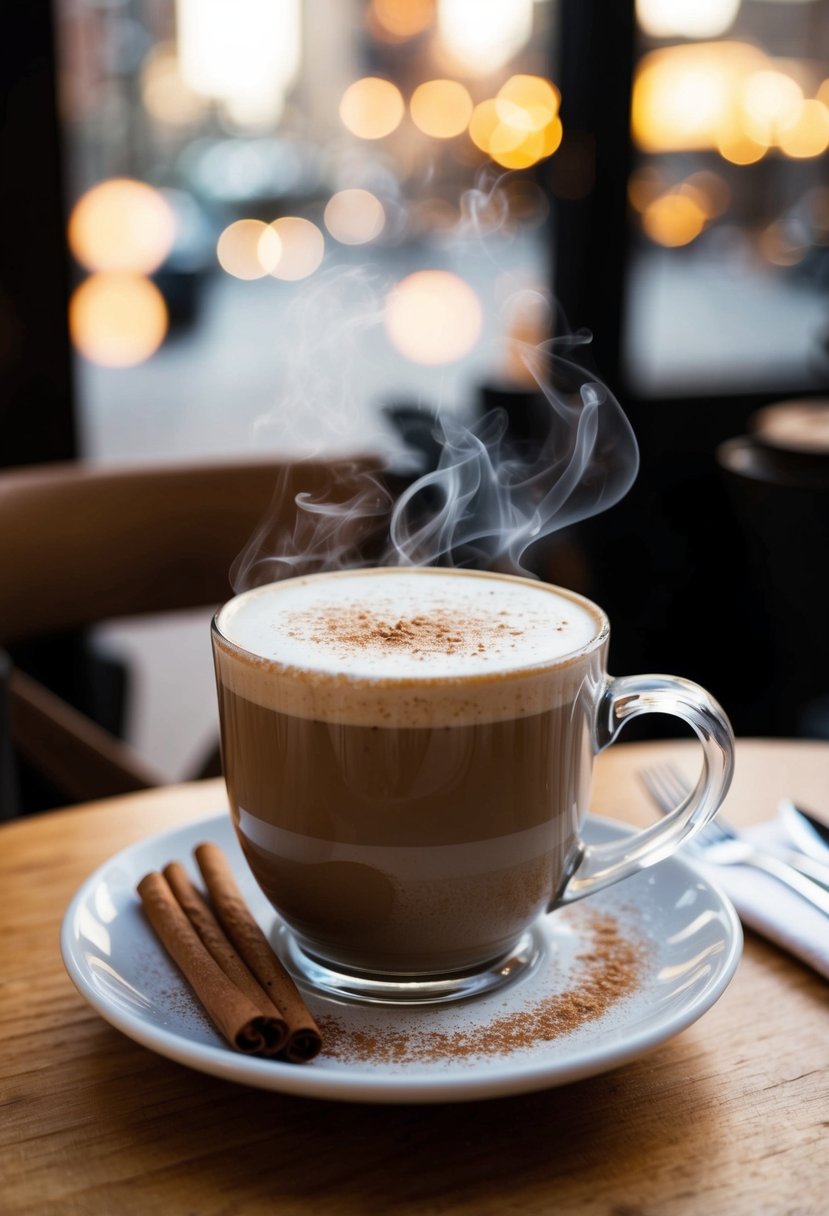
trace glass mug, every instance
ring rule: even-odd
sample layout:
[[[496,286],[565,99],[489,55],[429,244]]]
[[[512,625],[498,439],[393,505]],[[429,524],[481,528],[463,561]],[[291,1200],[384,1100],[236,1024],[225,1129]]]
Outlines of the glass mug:
[[[572,592],[523,578],[467,570],[379,568],[293,578],[239,594],[216,613],[212,629],[224,769],[235,830],[255,879],[280,916],[283,951],[299,980],[345,999],[418,1004],[467,997],[510,981],[537,958],[532,929],[540,917],[662,860],[713,817],[729,787],[733,764],[733,734],[723,711],[702,688],[676,677],[649,675],[611,679],[605,669],[610,624],[600,608]],[[633,716],[654,712],[672,714],[692,726],[701,743],[703,770],[694,793],[659,823],[608,844],[587,844],[581,834],[589,797],[593,759]]]

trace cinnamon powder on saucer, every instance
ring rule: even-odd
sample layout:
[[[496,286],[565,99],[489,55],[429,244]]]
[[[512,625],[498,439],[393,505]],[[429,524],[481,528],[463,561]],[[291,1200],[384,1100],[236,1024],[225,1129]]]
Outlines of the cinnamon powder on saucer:
[[[579,929],[585,939],[584,948],[575,957],[575,979],[567,988],[549,993],[477,1025],[470,1019],[456,1029],[445,1030],[394,1026],[349,1027],[331,1014],[319,1019],[323,1032],[326,1056],[345,1061],[393,1064],[435,1062],[466,1057],[499,1055],[556,1040],[607,1014],[615,1005],[635,991],[643,977],[647,959],[644,943],[623,933],[614,915],[590,913]]]

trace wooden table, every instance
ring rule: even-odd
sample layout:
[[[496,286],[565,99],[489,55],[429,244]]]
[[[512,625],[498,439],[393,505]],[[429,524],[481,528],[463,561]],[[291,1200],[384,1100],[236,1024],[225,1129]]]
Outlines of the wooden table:
[[[545,1092],[457,1106],[360,1106],[286,1097],[213,1079],[157,1056],[114,1031],[83,1002],[64,972],[58,950],[59,923],[70,897],[94,867],[125,845],[176,824],[198,819],[224,803],[221,783],[211,782],[144,793],[13,823],[0,829],[0,1207],[4,1214],[195,1213],[201,1216],[260,1213],[548,1213],[668,1216],[673,1213],[816,1214],[829,1211],[829,983],[750,934],[736,979],[705,1018],[651,1054],[608,1074]],[[829,812],[829,744],[747,741],[739,743],[737,774],[728,806],[730,816],[744,823],[770,817],[784,792]],[[594,809],[641,823],[651,817],[635,778],[640,765],[684,748],[684,744],[619,744],[599,759]]]

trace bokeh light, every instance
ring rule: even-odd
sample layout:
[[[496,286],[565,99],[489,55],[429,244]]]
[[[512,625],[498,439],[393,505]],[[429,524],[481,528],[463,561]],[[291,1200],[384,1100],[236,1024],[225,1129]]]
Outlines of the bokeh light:
[[[82,282],[73,292],[69,305],[69,330],[74,347],[91,362],[114,368],[124,368],[134,366],[150,358],[162,344],[168,328],[168,313],[163,297],[155,285],[145,276],[127,272],[113,271],[93,274]]]
[[[517,170],[528,168],[549,157],[557,150],[561,143],[563,133],[561,121],[557,116],[544,129],[525,132],[519,144],[513,144],[514,134],[522,128],[513,126],[509,122],[501,123],[494,133],[490,147],[490,154],[493,160],[504,168]]]
[[[731,42],[693,44],[664,48],[646,55],[638,66],[633,87],[631,118],[633,136],[639,147],[648,152],[693,151],[737,145],[744,136],[740,117],[740,96],[744,82],[751,73],[764,67],[767,62],[761,51],[747,44]]]
[[[735,165],[750,165],[762,159],[774,147],[790,157],[802,159],[820,156],[829,148],[829,107],[820,92],[813,98],[805,98],[803,84],[796,77],[804,71],[793,61],[771,60],[758,48],[742,43],[723,42],[671,47],[650,53],[640,64],[634,83],[632,107],[632,132],[637,143],[646,152],[675,152],[715,148],[724,159]]]
[[[488,154],[493,134],[501,121],[496,105],[495,99],[490,98],[478,103],[475,107],[469,123],[469,134],[475,146]]]
[[[739,166],[743,166],[756,163],[762,159],[768,150],[767,145],[758,143],[740,130],[728,129],[721,134],[716,143],[717,150],[723,158],[730,163]]]
[[[727,31],[732,25],[740,7],[741,0],[636,0],[636,11],[638,22],[643,32],[654,38],[682,37],[689,38],[715,38]]]
[[[351,188],[340,191],[333,195],[326,205],[324,213],[324,222],[330,234],[340,243],[348,245],[358,245],[367,243],[379,236],[385,226],[385,211],[379,199],[369,191],[361,188]]]
[[[277,219],[269,228],[279,238],[281,252],[269,272],[273,277],[287,281],[297,281],[312,275],[322,262],[325,250],[325,244],[322,232],[315,224],[301,217],[287,216]]]
[[[784,154],[795,159],[818,157],[829,149],[829,109],[820,99],[807,99],[803,102],[797,117],[792,123],[783,125],[778,132],[777,144]]]
[[[221,234],[217,244],[217,257],[222,269],[234,277],[244,280],[253,280],[261,278],[270,273],[282,254],[282,245],[279,237],[272,227],[257,219],[241,219],[227,226]]]
[[[68,242],[72,253],[80,264],[90,271],[129,271],[140,274],[148,274],[158,268],[169,253],[175,239],[175,219],[171,208],[162,194],[147,184],[130,179],[113,178],[95,185],[79,199],[71,211],[68,226]]]
[[[364,77],[352,83],[345,92],[341,100],[339,111],[342,122],[351,133],[362,139],[375,140],[388,136],[400,125],[405,109],[404,101],[399,89],[390,81],[377,77]]]
[[[529,130],[541,130],[552,122],[558,113],[560,104],[560,94],[552,82],[542,77],[524,74],[510,76],[497,92],[496,101],[502,106],[517,107],[524,112],[526,124]]]
[[[426,82],[417,87],[410,100],[410,111],[413,122],[424,133],[435,138],[444,139],[453,138],[466,130],[473,110],[472,100],[466,88],[461,83],[451,80],[441,79]]]
[[[532,34],[534,0],[438,0],[438,30],[443,47],[452,59],[468,73],[484,77],[507,64],[528,41]]]
[[[494,99],[487,99],[476,106],[469,124],[469,134],[474,144],[504,168],[517,170],[528,168],[553,154],[562,141],[562,125],[558,115],[559,95],[552,83],[540,77],[521,75],[511,77],[501,88]]]
[[[802,110],[804,98],[802,89],[798,83],[785,73],[770,68],[750,73],[745,81],[741,93],[741,113],[743,129],[746,135],[756,143],[769,147],[776,143],[781,130],[796,123]]]
[[[144,61],[141,71],[141,90],[143,103],[148,113],[155,119],[168,125],[186,127],[196,122],[204,116],[207,104],[204,98],[189,87],[181,76],[178,59],[174,45],[170,43],[161,43],[152,49]]]
[[[287,95],[298,74],[302,51],[302,8],[300,0],[245,0],[175,0],[177,45],[182,77],[191,88],[204,96],[216,99],[234,120],[250,126],[276,122],[282,115]]]
[[[478,297],[466,282],[453,273],[439,270],[426,270],[413,273],[399,283],[386,300],[385,323],[387,335],[396,349],[412,362],[427,365],[439,365],[457,361],[469,353],[479,338],[482,329],[483,313]]]
[[[647,224],[659,243],[667,243],[659,238],[666,233],[675,237],[692,233],[691,240],[703,230],[697,226],[701,214],[704,223],[723,214],[731,204],[731,192],[727,183],[721,175],[710,170],[702,170],[691,174],[681,182],[670,186],[664,174],[653,166],[643,166],[632,173],[628,183],[628,200],[632,208],[642,215],[648,214]],[[686,240],[671,239],[670,243],[686,244]],[[674,202],[677,197],[687,201]]]
[[[708,216],[697,192],[681,187],[661,195],[650,202],[645,208],[642,215],[642,227],[647,236],[656,243],[671,248],[687,245],[697,238],[703,230]]]
[[[376,26],[387,36],[395,40],[403,41],[424,32],[433,23],[435,16],[435,0],[372,0],[370,12]]]

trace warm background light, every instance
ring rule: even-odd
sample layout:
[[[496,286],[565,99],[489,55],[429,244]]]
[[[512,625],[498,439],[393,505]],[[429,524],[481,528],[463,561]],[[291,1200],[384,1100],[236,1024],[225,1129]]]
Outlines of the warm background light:
[[[394,39],[402,41],[414,37],[429,28],[435,18],[435,0],[372,0],[370,12],[376,24],[382,32]]]
[[[504,168],[517,170],[530,167],[554,153],[562,141],[562,125],[557,113],[560,97],[552,83],[541,77],[520,75],[512,77],[503,85],[494,99],[487,99],[476,106],[469,124],[469,134],[474,144]]]
[[[730,163],[738,166],[742,166],[756,163],[764,157],[768,149],[765,144],[759,144],[739,130],[729,129],[722,132],[717,141],[717,150],[723,158]]]
[[[682,37],[691,38],[714,38],[726,32],[732,25],[740,7],[741,0],[636,0],[636,11],[638,22],[643,32],[654,38]]]
[[[410,100],[411,117],[416,126],[426,134],[436,138],[445,139],[453,138],[466,130],[473,110],[473,104],[467,89],[459,82],[441,79],[426,82],[417,87]]]
[[[761,51],[742,43],[718,42],[664,48],[646,55],[637,68],[632,97],[632,132],[639,147],[648,152],[690,151],[716,148],[725,142],[734,142],[741,133],[739,118],[739,100],[742,84],[751,71],[761,68],[767,63]]]
[[[497,103],[508,103],[524,112],[528,129],[541,130],[552,122],[558,113],[560,104],[560,94],[552,82],[542,77],[524,74],[512,75],[499,89],[496,98]]]
[[[374,240],[382,231],[385,224],[385,213],[381,201],[369,191],[359,188],[341,190],[333,195],[327,204],[324,213],[324,222],[330,234],[340,243],[348,245],[360,245]]]
[[[766,69],[750,73],[744,83],[740,94],[742,125],[745,134],[757,143],[769,147],[774,144],[781,129],[796,122],[802,109],[804,98],[803,91],[799,84],[783,72],[771,69]]]
[[[352,83],[343,95],[340,105],[340,117],[346,128],[357,137],[368,140],[380,139],[392,133],[399,125],[404,114],[405,106],[400,90],[390,81],[376,77],[366,77]]]
[[[829,109],[820,99],[805,99],[796,118],[790,123],[784,124],[778,129],[777,141],[778,145],[785,155],[799,159],[821,156],[829,147]]]
[[[320,265],[324,256],[325,246],[323,234],[315,224],[301,217],[286,216],[278,219],[270,227],[278,236],[281,246],[281,253],[269,273],[279,279],[289,281],[298,281],[311,275]]]
[[[501,121],[494,99],[490,98],[478,103],[475,107],[469,123],[469,135],[475,145],[481,150],[488,153],[493,134]]]
[[[217,244],[217,257],[222,269],[234,277],[244,280],[255,280],[263,277],[271,271],[278,261],[282,251],[281,241],[270,226],[257,219],[241,219],[227,226],[221,234]]]
[[[232,117],[241,122],[256,124],[276,121],[282,114],[287,94],[297,77],[301,55],[301,2],[296,0],[176,0],[177,42],[182,78],[196,92],[221,102]]]
[[[796,77],[807,75],[795,61],[769,59],[759,48],[734,41],[669,47],[649,54],[640,63],[634,83],[632,106],[632,132],[640,148],[651,153],[716,149],[724,159],[737,166],[758,162],[773,148],[787,156],[803,159],[822,155],[829,146],[829,108],[821,94],[806,98],[802,81]]]
[[[669,236],[672,244],[688,243],[686,239],[676,239],[689,236],[692,240],[702,230],[698,220],[708,221],[726,212],[731,202],[731,192],[727,183],[721,175],[709,170],[701,170],[691,174],[682,181],[670,187],[664,174],[651,165],[635,170],[628,181],[628,200],[635,211],[648,216],[647,225],[642,224],[659,243],[667,243],[662,237]]]
[[[400,282],[387,299],[385,318],[386,331],[392,343],[398,351],[413,362],[428,365],[446,364],[461,359],[470,352],[480,336],[483,314],[477,295],[467,283],[456,275],[446,271],[427,270],[414,273]]]
[[[485,76],[503,67],[528,41],[532,33],[533,19],[533,0],[438,0],[438,31],[444,48],[454,62],[471,74]]]
[[[71,212],[68,227],[68,240],[71,251],[79,263],[87,269],[95,271],[122,270],[138,273],[151,273],[164,261],[172,246],[175,235],[175,219],[171,208],[162,194],[147,184],[129,179],[109,179],[93,187],[78,200]]]
[[[707,218],[706,211],[695,192],[680,189],[663,194],[647,204],[642,215],[642,227],[648,237],[656,243],[668,247],[677,247],[689,244],[703,231]]]
[[[171,126],[184,127],[192,124],[204,117],[208,104],[205,98],[190,88],[181,76],[177,54],[174,46],[169,43],[161,43],[152,49],[144,61],[141,71],[141,90],[143,103],[150,115],[155,119]]]
[[[69,330],[75,348],[90,361],[114,368],[130,367],[147,360],[162,344],[168,328],[168,314],[162,295],[151,281],[141,275],[123,272],[95,273],[79,285],[71,297],[69,307]]]

